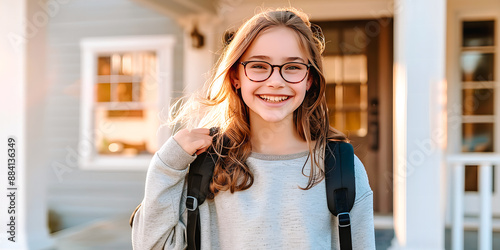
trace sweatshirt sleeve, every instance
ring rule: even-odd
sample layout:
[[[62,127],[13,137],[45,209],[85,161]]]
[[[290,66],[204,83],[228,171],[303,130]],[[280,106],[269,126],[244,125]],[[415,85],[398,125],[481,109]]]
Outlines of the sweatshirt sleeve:
[[[176,141],[171,137],[167,141],[154,155],[149,167],[146,179],[145,194],[141,206],[137,211],[133,220],[132,235],[132,240],[133,248],[137,250],[148,249],[184,249],[186,246],[186,213],[185,200],[186,192],[185,181],[188,170],[188,166],[197,157],[190,155],[184,151]]]
[[[365,168],[359,159],[355,156],[355,168],[356,190],[356,195],[355,202],[351,211],[351,232],[353,249],[375,249],[375,240],[373,216],[373,193],[369,184]]]

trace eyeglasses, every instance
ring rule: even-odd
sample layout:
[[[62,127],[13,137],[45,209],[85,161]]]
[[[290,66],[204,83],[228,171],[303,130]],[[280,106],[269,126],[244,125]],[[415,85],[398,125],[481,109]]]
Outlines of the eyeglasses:
[[[244,67],[245,74],[248,79],[254,82],[262,82],[270,78],[274,71],[275,66],[279,68],[279,72],[281,76],[286,82],[291,83],[298,83],[302,81],[307,77],[308,71],[312,64],[306,64],[298,62],[289,62],[282,65],[273,65],[267,62],[263,61],[246,61],[244,62],[240,62]]]

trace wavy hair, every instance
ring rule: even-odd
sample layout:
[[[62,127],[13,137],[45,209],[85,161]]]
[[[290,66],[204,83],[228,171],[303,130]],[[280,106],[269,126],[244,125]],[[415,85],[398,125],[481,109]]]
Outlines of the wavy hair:
[[[257,14],[243,24],[236,32],[229,43],[223,50],[221,55],[213,70],[212,75],[201,92],[190,97],[185,103],[179,102],[178,108],[172,116],[171,124],[182,124],[187,127],[219,127],[222,136],[218,136],[213,145],[214,149],[221,158],[216,164],[210,190],[213,198],[218,192],[228,190],[232,192],[248,189],[253,184],[254,178],[252,173],[245,162],[251,153],[249,111],[242,99],[240,93],[233,87],[232,78],[236,75],[238,63],[240,58],[251,44],[262,31],[275,27],[286,27],[297,33],[300,48],[305,52],[311,65],[309,76],[312,80],[312,84],[306,95],[302,104],[293,114],[293,120],[297,133],[308,144],[311,160],[310,173],[304,173],[305,164],[302,173],[309,178],[307,186],[301,189],[310,189],[324,179],[324,172],[320,163],[322,156],[314,152],[324,151],[327,140],[334,140],[347,141],[346,136],[330,126],[325,92],[326,86],[323,70],[321,55],[324,49],[324,38],[320,28],[311,24],[307,15],[297,9],[287,8],[285,9],[267,10]]]

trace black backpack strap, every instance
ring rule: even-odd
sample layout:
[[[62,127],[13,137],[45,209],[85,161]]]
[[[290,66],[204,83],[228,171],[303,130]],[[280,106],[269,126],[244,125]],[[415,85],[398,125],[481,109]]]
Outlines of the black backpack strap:
[[[325,178],[327,197],[328,207],[330,211],[338,219],[340,248],[343,250],[351,250],[352,246],[350,220],[350,211],[354,205],[355,195],[354,153],[352,145],[345,142],[328,142],[325,152]]]
[[[210,193],[209,187],[212,180],[216,162],[220,158],[212,146],[217,143],[217,139],[219,135],[215,135],[213,139],[213,145],[209,147],[207,151],[197,156],[197,158],[190,164],[187,181],[188,185],[187,192],[186,207],[188,211],[186,232],[187,230],[187,250],[199,250],[201,245],[201,237],[200,222],[199,207],[205,200]],[[228,150],[224,146],[229,144],[229,138],[223,135],[223,145],[221,155],[228,155]],[[218,128],[211,128],[210,135],[218,133]]]
[[[192,250],[200,249],[200,224],[199,207],[205,200],[209,193],[209,186],[212,179],[216,161],[218,157],[211,146],[207,151],[197,156],[197,157],[190,165],[187,182],[188,184],[186,206],[188,210],[187,227],[187,241],[188,249]]]

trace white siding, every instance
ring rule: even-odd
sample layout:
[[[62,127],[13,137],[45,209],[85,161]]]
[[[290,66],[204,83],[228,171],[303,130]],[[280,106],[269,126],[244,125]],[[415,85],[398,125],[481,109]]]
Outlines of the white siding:
[[[101,218],[129,214],[142,199],[146,172],[114,171],[83,171],[78,168],[73,152],[77,152],[79,142],[80,82],[80,39],[88,37],[122,36],[168,34],[175,34],[177,42],[175,48],[174,63],[175,61],[174,89],[178,94],[182,89],[183,55],[182,48],[183,31],[173,20],[130,0],[73,0],[66,4],[62,4],[57,12],[50,20],[48,26],[48,65],[50,88],[46,97],[45,126],[50,160],[46,164],[48,171],[48,191],[49,207],[60,221],[59,229],[73,226]],[[71,171],[64,173],[58,177],[54,167],[57,163],[67,166]]]

